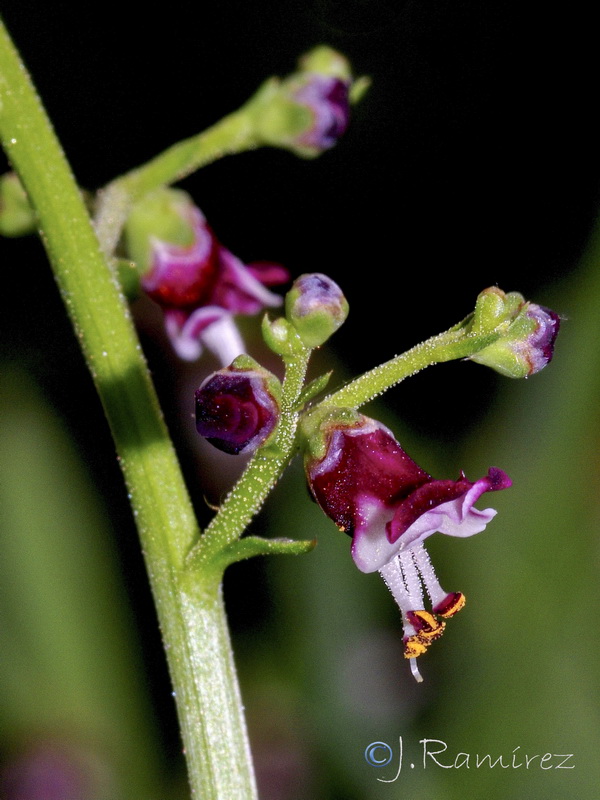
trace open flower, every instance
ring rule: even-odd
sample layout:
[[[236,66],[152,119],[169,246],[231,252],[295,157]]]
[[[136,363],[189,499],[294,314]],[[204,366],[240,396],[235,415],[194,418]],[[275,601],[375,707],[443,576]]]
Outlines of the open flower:
[[[288,271],[279,264],[260,262],[245,264],[220,243],[202,213],[185,193],[177,190],[163,190],[144,199],[133,211],[128,220],[126,230],[130,254],[138,264],[142,273],[140,284],[146,294],[163,308],[166,331],[178,355],[185,360],[197,360],[205,346],[215,353],[223,365],[229,364],[235,357],[244,352],[244,345],[234,320],[234,315],[253,315],[265,308],[279,306],[283,299],[266,287],[285,283],[289,277]]]
[[[463,474],[456,480],[435,480],[409,457],[384,425],[360,414],[326,420],[319,429],[320,446],[306,458],[305,463],[310,490],[323,511],[345,532],[352,536],[352,556],[358,568],[364,572],[379,571],[401,610],[404,628],[405,657],[410,659],[412,673],[419,682],[421,678],[415,659],[426,651],[429,645],[443,633],[446,619],[452,616],[464,606],[465,598],[461,592],[447,593],[440,585],[424,545],[425,540],[436,532],[458,537],[467,537],[483,531],[496,512],[490,508],[478,511],[473,504],[486,492],[507,488],[512,482],[502,470],[492,467],[486,476],[474,482],[468,481]],[[424,589],[431,602],[431,611],[425,610]]]

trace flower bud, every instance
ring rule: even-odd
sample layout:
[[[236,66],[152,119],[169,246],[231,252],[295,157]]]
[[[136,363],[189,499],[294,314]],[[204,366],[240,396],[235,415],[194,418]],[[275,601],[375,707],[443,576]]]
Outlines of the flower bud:
[[[344,322],[348,314],[348,304],[339,286],[327,276],[321,273],[302,274],[294,283],[285,300],[286,315],[307,347],[313,348],[322,345]]]
[[[36,228],[36,219],[34,211],[30,205],[26,193],[15,173],[6,173],[0,177],[0,234],[7,237],[16,237],[32,233]]]
[[[334,146],[348,127],[350,116],[350,105],[358,100],[366,88],[366,80],[353,81],[350,66],[345,57],[331,48],[321,46],[304,55],[299,61],[297,72],[282,80],[274,78],[266,82],[245,107],[252,119],[258,141],[263,144],[288,148],[298,155],[311,158]]]
[[[187,193],[172,189],[162,189],[148,195],[133,207],[125,227],[127,254],[136,262],[141,279],[141,284],[146,293],[163,307],[189,308],[198,305],[208,294],[215,280],[217,271],[217,242],[204,217]]]
[[[495,330],[503,331],[500,338],[471,357],[473,361],[490,367],[508,377],[521,378],[534,374],[544,368],[553,357],[554,343],[559,332],[560,318],[556,312],[541,306],[528,302],[517,292],[506,294],[498,289],[489,289],[479,295],[471,330],[484,333]]]
[[[246,355],[241,355],[228,367],[220,370],[207,377],[195,393],[196,423],[197,432],[218,449],[230,454],[249,453],[265,442],[274,432],[279,417],[280,384],[277,378]]]

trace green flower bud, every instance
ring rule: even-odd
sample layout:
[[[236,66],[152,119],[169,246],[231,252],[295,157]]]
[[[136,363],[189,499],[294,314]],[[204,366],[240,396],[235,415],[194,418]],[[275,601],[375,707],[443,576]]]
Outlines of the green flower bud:
[[[471,357],[473,361],[492,368],[507,377],[522,378],[538,372],[548,364],[553,355],[554,343],[560,327],[560,317],[554,311],[524,300],[523,296],[515,292],[506,294],[493,286],[481,293],[478,298],[470,330],[476,333],[484,333],[500,332],[500,338]]]
[[[307,347],[314,348],[323,344],[344,322],[348,314],[348,304],[339,286],[326,275],[319,273],[303,274],[296,280],[285,298],[286,315]]]

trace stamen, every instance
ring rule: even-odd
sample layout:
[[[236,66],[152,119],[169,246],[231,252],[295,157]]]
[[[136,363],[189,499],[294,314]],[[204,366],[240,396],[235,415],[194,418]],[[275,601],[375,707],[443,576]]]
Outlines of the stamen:
[[[426,651],[428,644],[427,642],[419,638],[418,633],[404,638],[404,657],[408,659],[414,659],[421,655],[423,655]]]
[[[401,569],[408,594],[409,606],[410,610],[418,609],[424,607],[424,601],[419,571],[414,559],[412,550],[400,552],[397,558]]]
[[[439,583],[429,556],[424,546],[420,544],[411,549],[415,563],[420,575],[428,595],[434,608],[442,602],[448,596]]]
[[[465,595],[460,592],[455,592],[447,595],[445,599],[433,609],[434,613],[445,618],[450,618],[464,608],[466,601]]]
[[[409,566],[405,569],[400,557],[396,557],[382,567],[379,571],[383,579],[399,607],[405,621],[407,612],[423,607],[423,598],[417,571],[411,558],[407,560]]]
[[[417,638],[427,646],[433,641],[441,637],[444,631],[446,623],[437,620],[433,614],[425,610],[416,610],[407,613],[407,618],[415,629]]]

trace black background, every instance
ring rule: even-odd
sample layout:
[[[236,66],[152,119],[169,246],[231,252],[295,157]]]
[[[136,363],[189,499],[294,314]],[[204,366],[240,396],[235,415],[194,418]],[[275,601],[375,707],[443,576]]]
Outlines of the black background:
[[[282,151],[264,149],[215,163],[184,182],[226,245],[244,260],[281,260],[295,276],[304,271],[325,271],[341,284],[351,304],[351,318],[334,342],[350,372],[357,373],[449,325],[468,313],[479,290],[493,283],[543,301],[544,290],[574,268],[596,213],[599,165],[592,19],[575,4],[569,11],[498,2],[436,2],[334,2],[176,3],[158,13],[125,6],[120,14],[68,4],[4,3],[2,14],[35,80],[80,184],[93,190],[176,141],[204,128],[244,102],[266,76],[292,71],[298,54],[323,41],[347,53],[358,75],[369,74],[373,86],[354,112],[352,127],[337,148],[315,161],[304,161]],[[10,353],[48,324],[41,340],[48,349],[54,339],[56,298],[45,274],[32,274],[36,245],[19,243],[3,259],[7,328],[2,344]],[[408,420],[444,435],[445,425],[426,400],[429,377],[416,380],[414,404],[408,387],[398,399]],[[468,425],[473,413],[456,392],[444,399],[456,425]],[[473,388],[482,404],[495,377],[481,370]],[[23,303],[36,324],[19,329]]]

